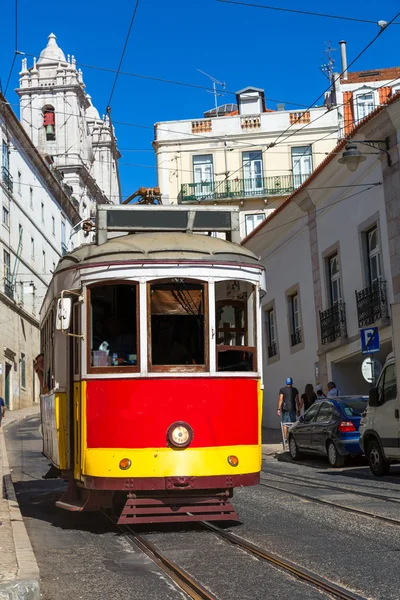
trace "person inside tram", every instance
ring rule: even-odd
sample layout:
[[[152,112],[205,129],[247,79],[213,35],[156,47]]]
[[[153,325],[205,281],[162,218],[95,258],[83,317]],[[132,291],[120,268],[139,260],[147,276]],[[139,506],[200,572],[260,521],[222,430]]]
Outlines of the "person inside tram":
[[[111,359],[112,365],[131,364],[136,364],[137,357],[136,346],[136,336],[132,333],[125,330],[121,319],[114,314],[109,320],[107,324],[108,334],[105,340],[100,344],[99,349],[102,350],[104,349],[108,351],[108,355]]]
[[[176,340],[175,329],[174,325],[170,317],[165,317],[152,326],[156,329],[153,333],[153,339],[155,339],[152,348],[152,365],[178,365],[195,364],[195,361],[191,357],[187,348]]]

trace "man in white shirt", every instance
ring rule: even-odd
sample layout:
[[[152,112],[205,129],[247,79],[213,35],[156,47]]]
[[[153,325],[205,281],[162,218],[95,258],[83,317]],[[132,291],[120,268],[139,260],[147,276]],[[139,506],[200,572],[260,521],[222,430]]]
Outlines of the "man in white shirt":
[[[336,389],[336,384],[332,381],[328,383],[328,392],[327,396],[330,398],[333,398],[341,396],[341,394],[337,388]]]

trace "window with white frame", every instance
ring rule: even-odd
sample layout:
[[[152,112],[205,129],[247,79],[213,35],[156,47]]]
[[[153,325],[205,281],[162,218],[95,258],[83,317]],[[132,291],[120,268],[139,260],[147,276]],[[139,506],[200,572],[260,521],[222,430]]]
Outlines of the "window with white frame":
[[[3,140],[2,145],[2,167],[8,171],[9,171],[9,147],[7,143]]]
[[[268,346],[268,357],[271,358],[277,355],[277,338],[276,325],[275,310],[272,308],[266,311],[267,338]]]
[[[290,336],[291,346],[295,346],[301,343],[302,339],[301,334],[300,311],[299,294],[296,292],[288,297],[289,307],[290,329]]]
[[[194,195],[201,198],[209,196],[213,194],[214,190],[213,156],[211,153],[206,155],[197,155],[193,156],[193,179]]]
[[[2,222],[5,227],[9,228],[10,224],[10,214],[8,208],[7,208],[4,206],[3,205],[2,212]]]
[[[291,150],[292,169],[293,177],[293,184],[295,188],[299,187],[309,176],[312,172],[312,146],[304,146],[292,147]]]
[[[55,236],[55,218],[56,217],[52,216],[52,235]]]
[[[340,271],[339,258],[337,253],[328,259],[329,281],[330,291],[330,295],[331,307],[341,301],[341,292]]]
[[[356,108],[357,122],[363,119],[373,111],[375,107],[375,101],[374,94],[372,91],[367,93],[358,95],[356,97]]]
[[[265,218],[265,213],[256,213],[252,214],[249,214],[245,216],[245,228],[246,236],[250,234]]]
[[[41,206],[41,220],[43,224],[44,222],[44,204],[42,201]]]
[[[378,228],[376,226],[367,232],[367,241],[368,263],[368,269],[369,281],[370,285],[371,285],[382,277],[381,269],[380,248]]]
[[[24,282],[20,281],[19,284],[19,301],[22,306],[24,303]]]
[[[42,254],[42,269],[45,274],[46,271],[46,253],[43,249]]]
[[[19,194],[21,195],[22,193],[22,187],[21,180],[22,176],[20,171],[18,171],[17,178],[17,189]]]
[[[35,242],[33,237],[31,237],[31,258],[34,259],[35,259]]]
[[[242,152],[243,174],[243,193],[250,195],[256,193],[262,194],[264,190],[263,179],[263,171],[262,150],[256,151]]]
[[[30,187],[29,192],[29,205],[32,210],[33,208],[33,189],[34,188]]]
[[[20,223],[19,226],[19,243],[21,250],[23,246],[23,227]]]

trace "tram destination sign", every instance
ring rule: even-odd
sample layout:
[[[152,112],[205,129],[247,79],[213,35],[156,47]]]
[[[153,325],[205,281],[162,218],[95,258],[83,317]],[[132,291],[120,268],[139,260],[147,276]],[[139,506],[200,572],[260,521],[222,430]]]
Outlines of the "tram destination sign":
[[[98,206],[97,226],[98,234],[98,243],[102,244],[107,240],[107,232],[119,231],[134,232],[180,231],[185,232],[231,232],[233,241],[240,241],[239,234],[239,213],[237,207],[159,206],[160,205],[143,207],[131,206],[107,206]]]

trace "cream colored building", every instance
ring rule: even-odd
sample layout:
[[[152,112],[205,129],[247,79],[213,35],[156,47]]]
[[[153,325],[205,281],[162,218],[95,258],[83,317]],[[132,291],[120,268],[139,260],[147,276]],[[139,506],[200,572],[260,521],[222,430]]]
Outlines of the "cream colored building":
[[[264,424],[269,427],[279,427],[279,420],[276,414],[278,392],[288,376],[293,377],[295,385],[302,394],[307,383],[322,384],[326,392],[327,381],[333,380],[343,394],[367,394],[370,384],[362,377],[361,366],[365,358],[361,350],[361,329],[378,327],[381,351],[375,356],[382,365],[392,348],[391,304],[400,302],[400,174],[399,165],[400,115],[400,93],[370,114],[352,131],[351,141],[356,142],[350,152],[355,158],[360,157],[359,165],[352,171],[339,161],[349,141],[342,141],[326,159],[303,186],[297,190],[263,223],[242,242],[246,247],[261,256],[266,269],[267,293],[264,299],[265,348],[264,353]],[[367,140],[375,140],[371,148]]]
[[[337,108],[328,109],[324,106],[304,111],[286,110],[280,105],[277,110],[266,109],[264,90],[252,87],[237,91],[237,104],[226,105],[205,113],[204,118],[156,123],[154,147],[157,157],[158,180],[164,204],[188,203],[215,204],[225,203],[236,204],[241,207],[241,236],[249,235],[252,229],[281,204],[282,200],[301,184],[321,162],[337,142],[338,131]]]
[[[0,143],[1,161],[0,184],[0,396],[5,399],[7,407],[12,410],[27,406],[39,400],[38,382],[33,369],[33,361],[40,351],[39,330],[39,311],[49,283],[58,261],[72,243],[74,230],[80,221],[80,215],[60,182],[55,169],[50,167],[35,147],[4,97],[0,92]]]

